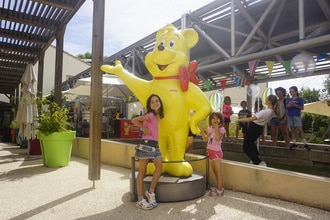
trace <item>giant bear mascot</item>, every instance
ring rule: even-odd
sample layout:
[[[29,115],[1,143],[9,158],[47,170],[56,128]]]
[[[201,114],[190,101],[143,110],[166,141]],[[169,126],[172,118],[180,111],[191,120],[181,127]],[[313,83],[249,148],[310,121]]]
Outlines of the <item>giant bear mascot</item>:
[[[185,150],[189,126],[194,134],[199,133],[198,123],[206,118],[212,110],[208,99],[196,84],[198,84],[198,80],[194,74],[197,65],[196,60],[190,63],[189,50],[197,44],[198,40],[198,35],[196,31],[192,29],[179,30],[170,24],[157,32],[155,45],[152,51],[147,54],[145,58],[145,63],[148,70],[153,77],[153,80],[149,81],[136,77],[123,68],[120,61],[116,61],[115,66],[109,65],[102,65],[101,70],[107,73],[115,74],[121,78],[121,79],[136,96],[145,107],[148,96],[152,94],[158,94],[163,103],[165,117],[159,121],[159,145],[164,161],[175,161],[177,162],[163,164],[163,171],[174,176],[189,176],[193,173],[193,169],[189,163],[184,161]],[[147,173],[152,175],[152,164],[149,165]],[[189,111],[194,109],[194,114],[190,117]]]

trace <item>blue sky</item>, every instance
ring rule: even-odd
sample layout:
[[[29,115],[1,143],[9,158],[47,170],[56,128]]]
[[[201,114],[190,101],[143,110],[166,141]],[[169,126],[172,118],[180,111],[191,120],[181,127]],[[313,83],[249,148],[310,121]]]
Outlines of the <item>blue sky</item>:
[[[140,40],[168,24],[180,19],[183,14],[190,11],[194,11],[213,1],[214,0],[169,0],[165,1],[153,0],[144,0],[140,1],[132,0],[125,0],[115,1],[105,0],[105,25],[104,30],[105,34],[104,39],[104,55],[109,56]],[[65,36],[64,50],[72,55],[83,54],[87,52],[91,52],[92,38],[92,26],[93,0],[86,0],[86,1],[76,14],[67,25]]]
[[[171,23],[180,18],[185,12],[194,11],[213,1],[214,0],[169,0],[165,1],[153,0],[145,0],[141,1],[131,0],[125,0],[115,1],[105,0],[105,18],[104,55],[109,56],[119,51],[156,31],[167,24]],[[69,23],[66,30],[65,37],[64,50],[73,55],[82,54],[92,51],[92,26],[93,0],[86,0],[86,1]],[[324,89],[323,83],[326,76],[314,76],[269,83],[269,87],[275,88],[280,86],[284,87],[288,90],[290,86],[294,85],[299,88],[304,87],[319,89]]]

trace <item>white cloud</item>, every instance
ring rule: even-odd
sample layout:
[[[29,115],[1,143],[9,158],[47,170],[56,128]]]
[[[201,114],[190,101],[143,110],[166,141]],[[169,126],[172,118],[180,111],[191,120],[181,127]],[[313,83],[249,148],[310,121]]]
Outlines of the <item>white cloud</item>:
[[[268,83],[268,87],[273,88],[282,87],[286,89],[288,93],[290,87],[293,86],[297,86],[299,90],[303,87],[317,90],[321,90],[320,91],[325,88],[324,83],[327,77],[326,76],[316,75],[318,76],[299,77],[301,78],[290,79],[272,82],[270,82]]]
[[[192,12],[212,2],[214,0],[169,0],[165,1],[153,0],[144,0],[140,1],[132,0],[125,0],[115,1],[105,0],[104,51],[104,55],[109,56],[140,40],[156,31],[160,28],[181,18],[183,14],[190,11]],[[67,26],[65,37],[64,50],[73,55],[82,54],[92,51],[92,35],[93,13],[93,0],[86,0],[85,2],[76,14],[71,20]],[[325,78],[321,76],[292,79],[286,81],[270,82],[268,86],[274,88],[285,85],[287,90],[290,86],[295,85],[299,88],[303,86],[318,89],[324,89],[323,83]]]
[[[213,1],[211,0],[169,0],[165,1],[153,0],[145,0],[141,1],[131,0],[112,1],[106,0],[105,3],[105,24],[104,30],[105,34],[104,41],[104,54],[108,56],[126,47],[151,34],[167,24],[181,18],[183,14],[189,11],[194,11]],[[92,39],[93,7],[93,0],[87,0],[68,24],[65,36],[64,50],[74,55],[81,54],[87,52],[91,52]]]

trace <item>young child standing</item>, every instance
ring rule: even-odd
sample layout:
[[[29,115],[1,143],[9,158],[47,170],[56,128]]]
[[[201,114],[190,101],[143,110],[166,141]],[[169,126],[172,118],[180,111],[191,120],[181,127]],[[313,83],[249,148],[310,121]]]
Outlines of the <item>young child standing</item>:
[[[262,133],[265,125],[269,122],[274,115],[279,115],[279,109],[277,105],[277,97],[274,95],[269,95],[266,99],[266,104],[268,108],[266,109],[261,110],[251,117],[243,119],[238,119],[238,122],[249,122],[249,125],[244,138],[243,146],[243,150],[244,152],[250,159],[255,165],[267,166],[267,164],[259,158],[259,153],[256,145],[255,142],[259,137]]]
[[[217,183],[217,188],[211,188],[209,195],[212,196],[222,196],[224,193],[223,182],[221,170],[221,159],[223,158],[223,154],[221,146],[222,139],[226,131],[224,127],[223,128],[224,120],[222,114],[219,112],[212,112],[209,117],[209,126],[206,132],[202,129],[201,130],[203,140],[207,142],[207,150],[209,158],[210,163],[213,171],[216,177]]]
[[[272,118],[270,122],[271,126],[272,142],[273,146],[277,146],[278,138],[279,129],[285,141],[285,145],[288,149],[290,146],[290,140],[287,127],[287,119],[286,100],[286,89],[282,87],[279,87],[275,89],[275,92],[278,98],[277,105],[279,106],[280,112],[280,118],[276,117],[276,116]]]
[[[143,133],[142,137],[141,144],[136,147],[135,157],[139,159],[139,168],[136,183],[138,199],[136,206],[142,209],[151,209],[158,205],[155,196],[155,189],[162,172],[162,156],[158,144],[158,118],[160,119],[164,118],[163,107],[162,102],[158,95],[152,94],[147,100],[147,112],[145,115],[137,117],[132,119],[132,123],[142,129]],[[145,191],[145,195],[148,201],[148,202],[144,199],[143,192],[143,180],[145,176],[146,172],[147,165],[150,159],[152,159],[155,166],[155,171],[153,175],[149,190]]]
[[[240,105],[242,108],[238,113],[238,118],[241,119],[249,117],[251,117],[251,111],[247,109],[247,102],[245,101],[241,101]],[[248,123],[246,122],[238,122],[236,126],[236,142],[238,139],[239,130],[242,129],[243,137],[245,136],[245,133],[247,129],[248,125]]]
[[[301,117],[301,112],[304,108],[304,103],[303,99],[299,97],[298,87],[294,86],[290,86],[289,90],[291,97],[288,99],[286,107],[287,109],[287,124],[290,128],[291,130],[292,140],[292,144],[290,147],[291,150],[296,148],[298,147],[296,142],[297,140],[298,135],[300,135],[300,137],[304,144],[304,148],[308,151],[310,151],[311,150],[306,140]]]
[[[225,96],[224,99],[223,107],[222,112],[223,117],[224,119],[224,123],[223,125],[226,131],[226,136],[228,139],[229,135],[229,127],[230,121],[231,123],[230,117],[233,113],[231,105],[231,98],[229,96]]]

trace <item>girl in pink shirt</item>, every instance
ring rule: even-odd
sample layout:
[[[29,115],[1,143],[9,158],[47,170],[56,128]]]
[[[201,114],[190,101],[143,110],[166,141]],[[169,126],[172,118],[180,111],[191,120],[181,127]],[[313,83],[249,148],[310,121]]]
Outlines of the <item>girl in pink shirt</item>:
[[[162,156],[158,144],[158,118],[161,119],[164,117],[163,108],[162,102],[158,95],[152,93],[147,100],[147,112],[144,116],[140,116],[132,119],[132,123],[142,129],[143,133],[141,144],[136,147],[136,152],[135,156],[139,159],[139,168],[136,183],[138,199],[136,206],[142,209],[151,209],[157,205],[155,197],[155,189],[162,172]],[[145,176],[146,172],[147,165],[150,159],[153,160],[155,167],[155,171],[153,175],[149,190],[145,191],[146,200],[143,195],[143,180]]]
[[[206,132],[202,129],[201,130],[202,137],[204,141],[207,141],[207,150],[209,158],[210,163],[213,171],[216,177],[217,183],[217,187],[211,189],[209,196],[222,196],[224,193],[223,183],[221,169],[221,159],[223,158],[223,154],[221,146],[222,140],[225,133],[225,129],[223,126],[224,120],[222,114],[219,112],[212,112],[209,117],[209,126]]]
[[[229,127],[230,121],[231,123],[230,117],[233,113],[231,105],[231,98],[229,96],[225,96],[224,98],[224,102],[223,106],[222,113],[224,119],[224,123],[223,125],[226,131],[226,136],[228,139],[229,135]]]

